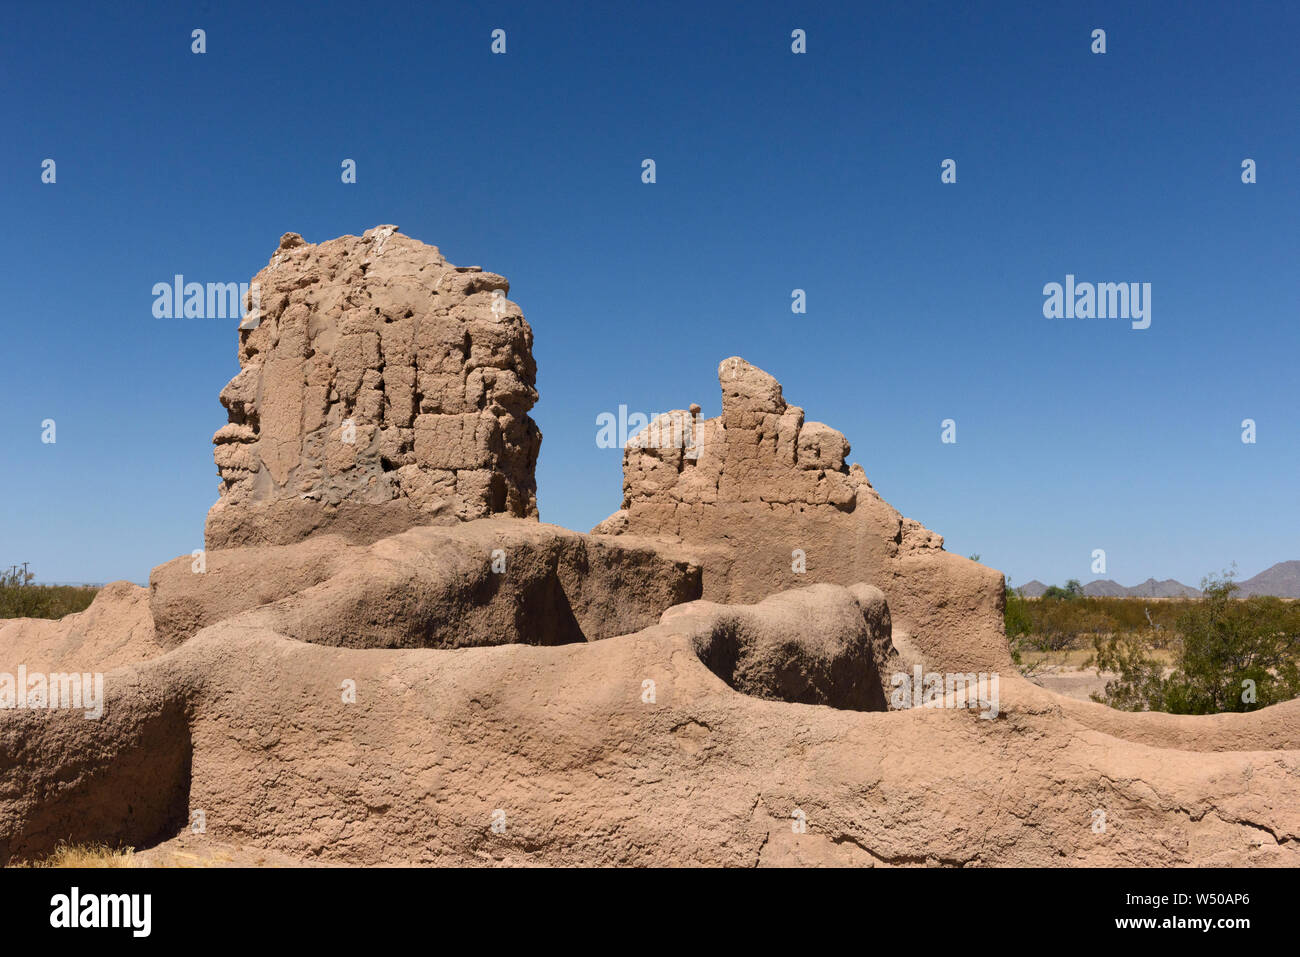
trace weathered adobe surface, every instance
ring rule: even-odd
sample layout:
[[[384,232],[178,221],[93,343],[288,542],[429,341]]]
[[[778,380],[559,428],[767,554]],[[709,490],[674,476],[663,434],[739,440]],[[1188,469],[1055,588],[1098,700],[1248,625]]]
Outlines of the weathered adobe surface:
[[[624,455],[624,499],[622,509],[593,529],[594,533],[657,538],[691,546],[704,569],[703,597],[717,602],[755,602],[777,590],[813,583],[849,584],[867,581],[883,590],[892,613],[894,645],[942,671],[1013,670],[1002,622],[1004,583],[1001,573],[942,550],[943,538],[894,510],[874,489],[860,465],[846,463],[850,447],[841,433],[820,422],[805,421],[804,410],[786,403],[778,380],[737,356],[721,361],[722,415],[700,421],[697,406],[664,414],[629,442]],[[806,571],[794,572],[795,550],[804,553]]]
[[[323,529],[367,543],[414,525],[447,523],[493,515],[537,517],[534,470],[542,435],[528,414],[537,399],[531,330],[517,306],[504,297],[510,286],[501,275],[449,264],[438,249],[399,234],[394,226],[377,226],[359,237],[347,236],[314,245],[294,233],[285,234],[268,265],[252,280],[261,300],[240,325],[239,373],[220,393],[231,420],[214,435],[214,457],[221,476],[220,499],[209,512],[206,529],[207,548],[293,543]]]
[[[351,545],[335,535],[318,535],[294,545],[220,549],[207,553],[205,574],[193,574],[191,559],[183,556],[152,570],[149,600],[160,643],[172,648],[208,625],[227,620],[262,625],[301,641],[357,648],[459,648],[519,642],[546,645],[599,639],[634,631],[655,623],[664,609],[700,597],[700,567],[661,543],[644,543],[632,537],[601,538],[530,520],[493,518],[446,526],[413,528],[370,545]]]
[[[1001,711],[996,721],[969,710],[858,711],[777,699],[791,689],[780,677],[793,655],[812,663],[824,653],[824,634],[799,629],[797,606],[777,612],[704,603],[633,634],[590,643],[439,650],[336,648],[287,638],[257,624],[227,621],[205,628],[178,649],[107,675],[105,717],[87,722],[78,713],[0,713],[0,862],[47,852],[57,840],[145,843],[181,830],[196,809],[217,841],[267,849],[299,859],[364,864],[1290,865],[1300,863],[1300,701],[1246,715],[1160,717],[1181,740],[1173,747],[1124,740],[1075,721],[1058,698],[1013,675],[1002,676]],[[803,617],[846,616],[834,630],[839,647],[862,649],[847,613],[875,600],[863,589],[817,586],[778,597],[803,608]],[[776,660],[749,662],[750,695],[732,689],[701,657],[745,620],[755,648],[779,652]],[[355,682],[355,704],[342,701],[344,682]],[[1094,810],[1106,812],[1106,830],[1096,832]],[[806,833],[792,828],[796,810],[806,817]]]
[[[57,619],[0,619],[0,672],[13,674],[20,663],[32,671],[107,671],[120,666],[136,664],[162,653],[169,645],[157,636],[148,591],[125,580],[109,583],[99,591],[87,610]]]

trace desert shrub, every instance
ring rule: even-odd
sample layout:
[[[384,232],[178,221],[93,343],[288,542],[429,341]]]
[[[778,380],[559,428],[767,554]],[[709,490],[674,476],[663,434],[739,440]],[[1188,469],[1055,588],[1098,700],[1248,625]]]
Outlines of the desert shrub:
[[[1195,603],[1193,599],[1152,599],[1128,597],[1088,597],[1074,590],[1072,581],[1065,586],[1054,586],[1042,598],[1020,600],[1024,603],[1015,611],[1028,616],[1029,627],[1023,643],[1040,652],[1092,647],[1098,636],[1140,633],[1156,648],[1164,647],[1173,635],[1179,616]]]
[[[1114,672],[1119,676],[1107,682],[1102,695],[1092,694],[1092,699],[1121,710],[1138,711],[1146,710],[1167,711],[1164,695],[1163,665],[1150,655],[1150,644],[1140,632],[1122,632],[1117,634],[1097,635],[1094,639],[1094,655],[1086,664],[1094,664],[1099,671]]]
[[[1070,600],[1082,596],[1083,592],[1081,582],[1076,579],[1070,579],[1065,586],[1048,586],[1041,597],[1046,599],[1061,600]]]
[[[30,583],[31,573],[0,571],[0,618],[60,618],[68,614],[85,610],[93,600],[98,590],[92,587],[35,585]]]
[[[1032,618],[1028,606],[1029,602],[1021,594],[1018,590],[1011,588],[1008,579],[1005,589],[1004,622],[1007,639],[1015,639],[1031,633],[1033,625]]]
[[[1022,665],[1022,652],[1025,648],[1026,641],[1032,632],[1033,621],[1028,607],[1029,603],[1019,591],[1010,587],[1010,580],[1007,579],[1004,586],[1004,623],[1005,633],[1011,648],[1012,659],[1018,665]]]
[[[1040,651],[1059,651],[1075,646],[1082,635],[1093,635],[1106,633],[1114,630],[1115,624],[1104,608],[1099,607],[1089,599],[1073,597],[1065,598],[1049,598],[1045,596],[1035,603],[1030,611],[1032,623],[1031,642]]]
[[[1300,696],[1300,604],[1269,597],[1236,598],[1237,586],[1230,573],[1202,581],[1202,597],[1185,603],[1174,626],[1174,663],[1169,675],[1149,653],[1151,641],[1135,631],[1096,637],[1094,644],[1098,669],[1118,675],[1095,700],[1126,710],[1153,710],[1184,714],[1250,711]]]

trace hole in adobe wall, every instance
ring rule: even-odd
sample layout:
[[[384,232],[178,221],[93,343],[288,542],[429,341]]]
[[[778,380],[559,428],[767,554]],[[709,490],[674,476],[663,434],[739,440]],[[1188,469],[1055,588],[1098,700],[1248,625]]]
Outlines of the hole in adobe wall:
[[[489,490],[489,498],[488,505],[490,510],[495,513],[504,512],[506,508],[507,492],[505,477],[498,473],[492,474]]]
[[[695,637],[695,649],[701,661],[730,687],[743,694],[763,699],[863,711],[889,711],[884,684],[868,643],[854,653],[828,657],[815,645],[807,647],[786,637],[776,640],[764,634],[762,620],[736,615],[715,620],[710,631]]]

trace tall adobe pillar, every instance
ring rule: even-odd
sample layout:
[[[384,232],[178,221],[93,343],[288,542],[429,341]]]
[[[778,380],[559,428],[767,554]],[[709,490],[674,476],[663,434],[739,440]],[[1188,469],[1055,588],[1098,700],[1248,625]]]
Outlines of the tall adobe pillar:
[[[295,543],[320,530],[337,533],[354,542],[370,542],[418,524],[444,524],[490,516],[537,517],[535,468],[542,435],[528,414],[537,399],[531,329],[517,306],[505,298],[510,285],[501,275],[449,264],[438,249],[397,233],[395,226],[376,226],[359,237],[347,236],[313,245],[293,233],[285,234],[269,263],[253,280],[252,306],[240,326],[239,372],[220,393],[230,421],[214,435],[214,456],[221,478],[220,497],[206,518],[207,547]]]

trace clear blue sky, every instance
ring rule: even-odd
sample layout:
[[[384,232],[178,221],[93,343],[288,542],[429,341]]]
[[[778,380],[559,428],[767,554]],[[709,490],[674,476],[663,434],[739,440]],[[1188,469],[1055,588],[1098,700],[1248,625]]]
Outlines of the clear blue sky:
[[[42,580],[146,580],[150,567],[202,545],[203,518],[218,489],[209,438],[226,419],[216,393],[237,369],[235,322],[154,319],[150,287],[178,273],[199,281],[250,280],[289,230],[315,242],[389,222],[461,263],[502,272],[535,331],[543,441],[538,477],[542,519],[585,531],[621,504],[620,452],[595,446],[599,412],[719,406],[716,363],[737,353],[777,376],[791,402],[846,434],[872,482],[891,504],[1018,581],[1089,579],[1092,549],[1106,549],[1110,576],[1126,584],[1167,575],[1192,583],[1236,560],[1243,577],[1300,554],[1298,354],[1300,309],[1300,5],[1292,3],[641,3],[7,4],[0,33],[3,205],[0,383],[0,564],[29,561]],[[1044,318],[1042,286],[1070,273],[1082,280],[1151,282],[1153,324]],[[488,52],[495,27],[507,30],[507,55]],[[792,29],[807,30],[808,54],[790,53]],[[793,288],[807,290],[808,314],[790,313]],[[340,183],[342,159],[358,161],[358,183]],[[1240,421],[1257,420],[1258,444],[1242,444]],[[57,184],[40,183],[42,159],[57,160]],[[957,444],[940,443],[942,419],[957,420]],[[944,158],[958,161],[957,184],[939,182]],[[207,30],[207,54],[190,53],[193,28]],[[1241,184],[1244,157],[1257,160],[1258,183]],[[1095,27],[1107,30],[1107,54],[1089,52]],[[643,158],[656,159],[658,183],[641,183]],[[57,421],[57,444],[40,442],[43,419]]]

